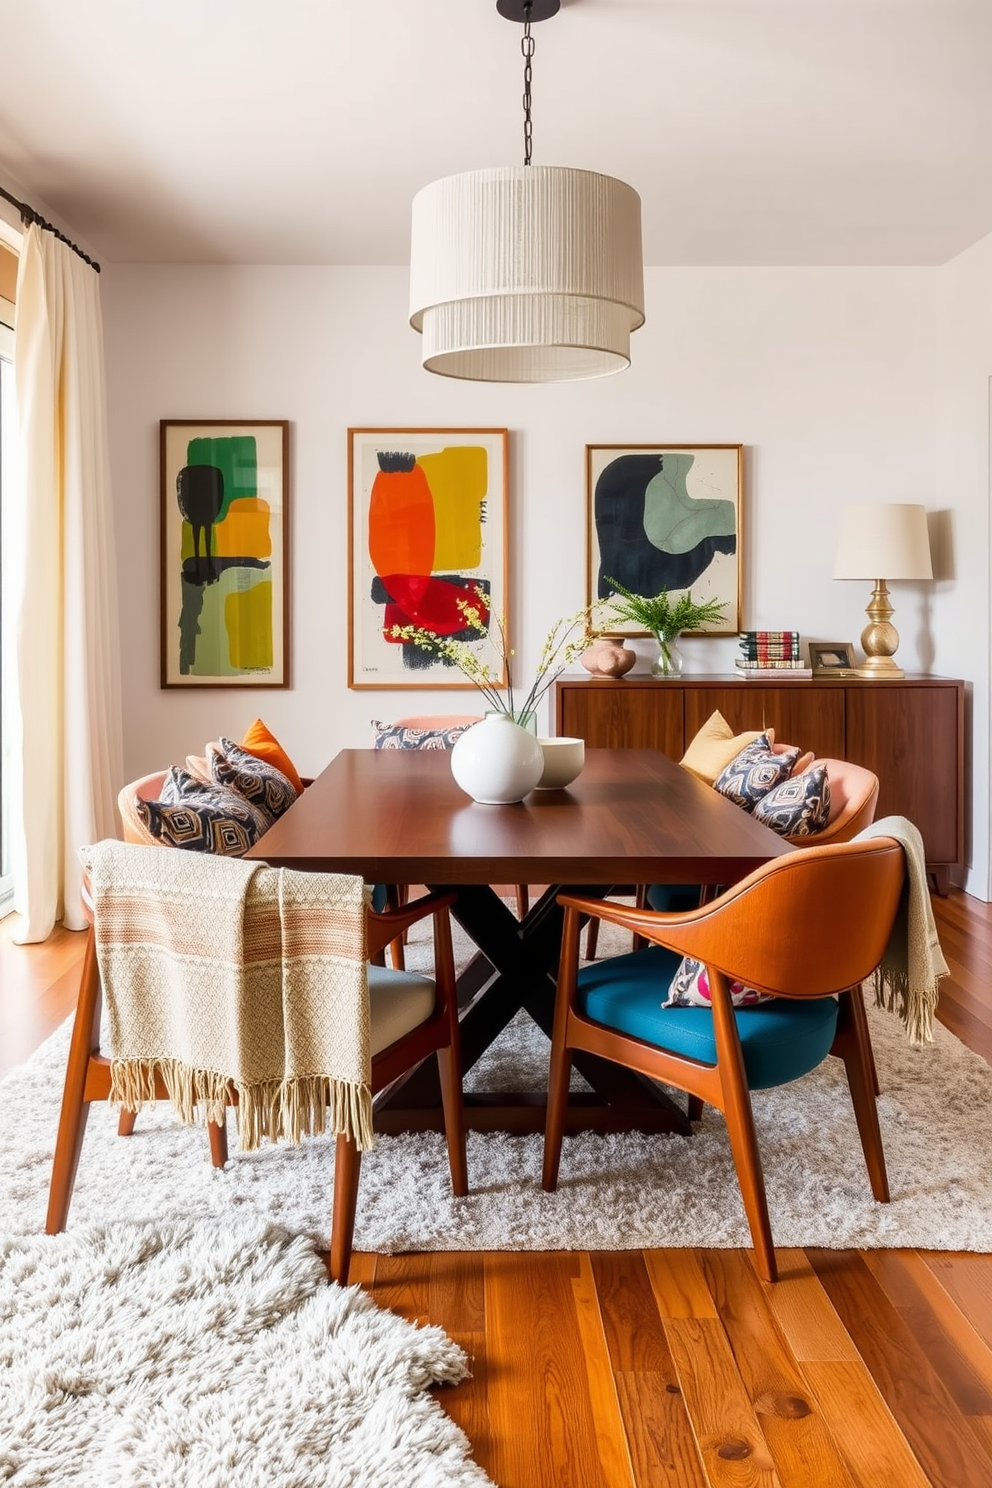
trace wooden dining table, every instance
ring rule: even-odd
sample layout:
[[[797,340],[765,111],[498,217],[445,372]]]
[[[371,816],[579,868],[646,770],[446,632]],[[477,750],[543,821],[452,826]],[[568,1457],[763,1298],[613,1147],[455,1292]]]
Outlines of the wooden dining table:
[[[565,790],[535,790],[517,805],[475,804],[455,785],[446,751],[348,749],[340,752],[248,855],[277,866],[361,875],[368,883],[422,885],[454,892],[453,914],[479,949],[458,977],[463,1066],[468,1071],[522,1007],[550,1038],[562,920],[557,894],[573,892],[599,897],[637,883],[733,884],[763,863],[792,849],[783,839],[656,750],[588,749],[582,774]],[[571,1096],[567,1129],[688,1131],[684,1112],[652,1082],[598,1058],[582,1056],[575,1063],[591,1089]],[[375,1124],[379,1131],[442,1129],[440,1092],[433,1060],[427,1062],[388,1090],[376,1105]],[[543,1093],[509,1092],[466,1096],[466,1124],[477,1129],[544,1130]],[[519,921],[493,887],[517,882],[549,886],[523,919]]]

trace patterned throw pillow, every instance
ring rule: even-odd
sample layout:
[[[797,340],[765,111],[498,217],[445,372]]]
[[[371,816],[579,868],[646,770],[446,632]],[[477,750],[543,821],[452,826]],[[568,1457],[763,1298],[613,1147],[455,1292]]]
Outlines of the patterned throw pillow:
[[[802,773],[794,774],[774,788],[757,803],[752,814],[758,820],[782,835],[794,837],[815,835],[827,826],[830,810],[830,790],[826,766],[822,764]]]
[[[182,770],[172,766],[163,784],[161,797],[155,801],[139,800],[134,804],[137,815],[152,837],[162,845],[235,857],[240,857],[260,839],[271,823],[271,819],[234,790],[199,782]]]
[[[207,745],[207,758],[211,779],[215,784],[235,790],[254,806],[268,816],[270,824],[281,816],[296,799],[298,793],[285,775],[272,764],[259,759],[229,739],[222,737],[218,743]]]
[[[775,752],[768,734],[764,733],[744,748],[716,779],[713,787],[748,812],[752,812],[759,801],[791,774],[800,752],[797,746],[780,753]]]
[[[458,738],[473,724],[464,723],[436,729],[428,729],[399,724],[392,725],[372,719],[375,749],[423,749],[450,750]]]
[[[694,958],[684,957],[677,970],[670,985],[668,998],[661,1007],[711,1007],[711,997],[705,965]],[[732,1004],[735,1008],[753,1006],[772,998],[772,994],[763,993],[736,980],[730,980],[729,987]]]

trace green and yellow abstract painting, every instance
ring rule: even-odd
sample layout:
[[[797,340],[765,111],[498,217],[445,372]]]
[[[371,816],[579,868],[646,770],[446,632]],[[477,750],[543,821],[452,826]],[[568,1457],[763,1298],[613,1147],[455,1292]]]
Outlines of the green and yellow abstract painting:
[[[283,540],[285,459],[280,424],[250,427],[163,425],[163,525],[165,622],[163,637],[163,685],[246,683],[253,685],[285,685]]]

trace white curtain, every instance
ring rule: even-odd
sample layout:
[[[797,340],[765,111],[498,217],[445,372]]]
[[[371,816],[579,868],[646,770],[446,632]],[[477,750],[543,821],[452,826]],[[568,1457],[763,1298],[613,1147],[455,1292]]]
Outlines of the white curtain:
[[[23,916],[22,942],[44,940],[58,919],[74,930],[86,924],[80,906],[79,846],[117,834],[115,800],[123,774],[119,641],[99,274],[55,237],[32,224],[25,234],[18,271],[15,382],[22,443],[25,513],[16,626],[17,683],[21,709],[20,789],[12,790],[15,906]]]

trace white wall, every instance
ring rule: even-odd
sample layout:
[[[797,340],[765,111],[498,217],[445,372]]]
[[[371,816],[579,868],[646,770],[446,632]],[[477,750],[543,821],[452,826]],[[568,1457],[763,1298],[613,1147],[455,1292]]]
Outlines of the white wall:
[[[529,669],[551,620],[584,602],[585,442],[742,442],[747,448],[744,524],[744,620],[748,627],[798,627],[806,637],[857,641],[870,585],[831,580],[839,510],[846,501],[917,501],[935,507],[936,297],[940,271],[929,269],[656,269],[647,271],[647,325],[634,336],[632,369],[609,380],[550,387],[464,384],[427,375],[419,366],[419,338],[406,326],[406,269],[260,267],[110,266],[103,281],[115,493],[121,561],[127,773],[133,777],[194,751],[222,731],[235,736],[261,713],[307,773],[317,771],[337,749],[369,742],[369,719],[416,711],[460,711],[475,704],[470,694],[372,692],[346,690],[346,429],[357,426],[507,426],[511,431],[511,615],[523,672]],[[287,691],[160,691],[158,684],[158,419],[285,418],[292,420],[293,687]],[[893,594],[905,668],[973,676],[956,635],[931,630],[929,600],[919,586],[895,585]],[[686,641],[686,671],[728,670],[737,645],[729,641]],[[318,577],[330,553],[335,577],[331,587]]]
[[[942,670],[970,679],[969,773],[974,801],[966,889],[982,899],[992,900],[989,805],[990,755],[990,649],[992,642],[990,607],[990,388],[992,384],[992,236],[987,237],[941,268],[938,274],[938,306],[935,506],[939,512],[933,558],[939,577],[933,596],[933,623],[941,634]]]

